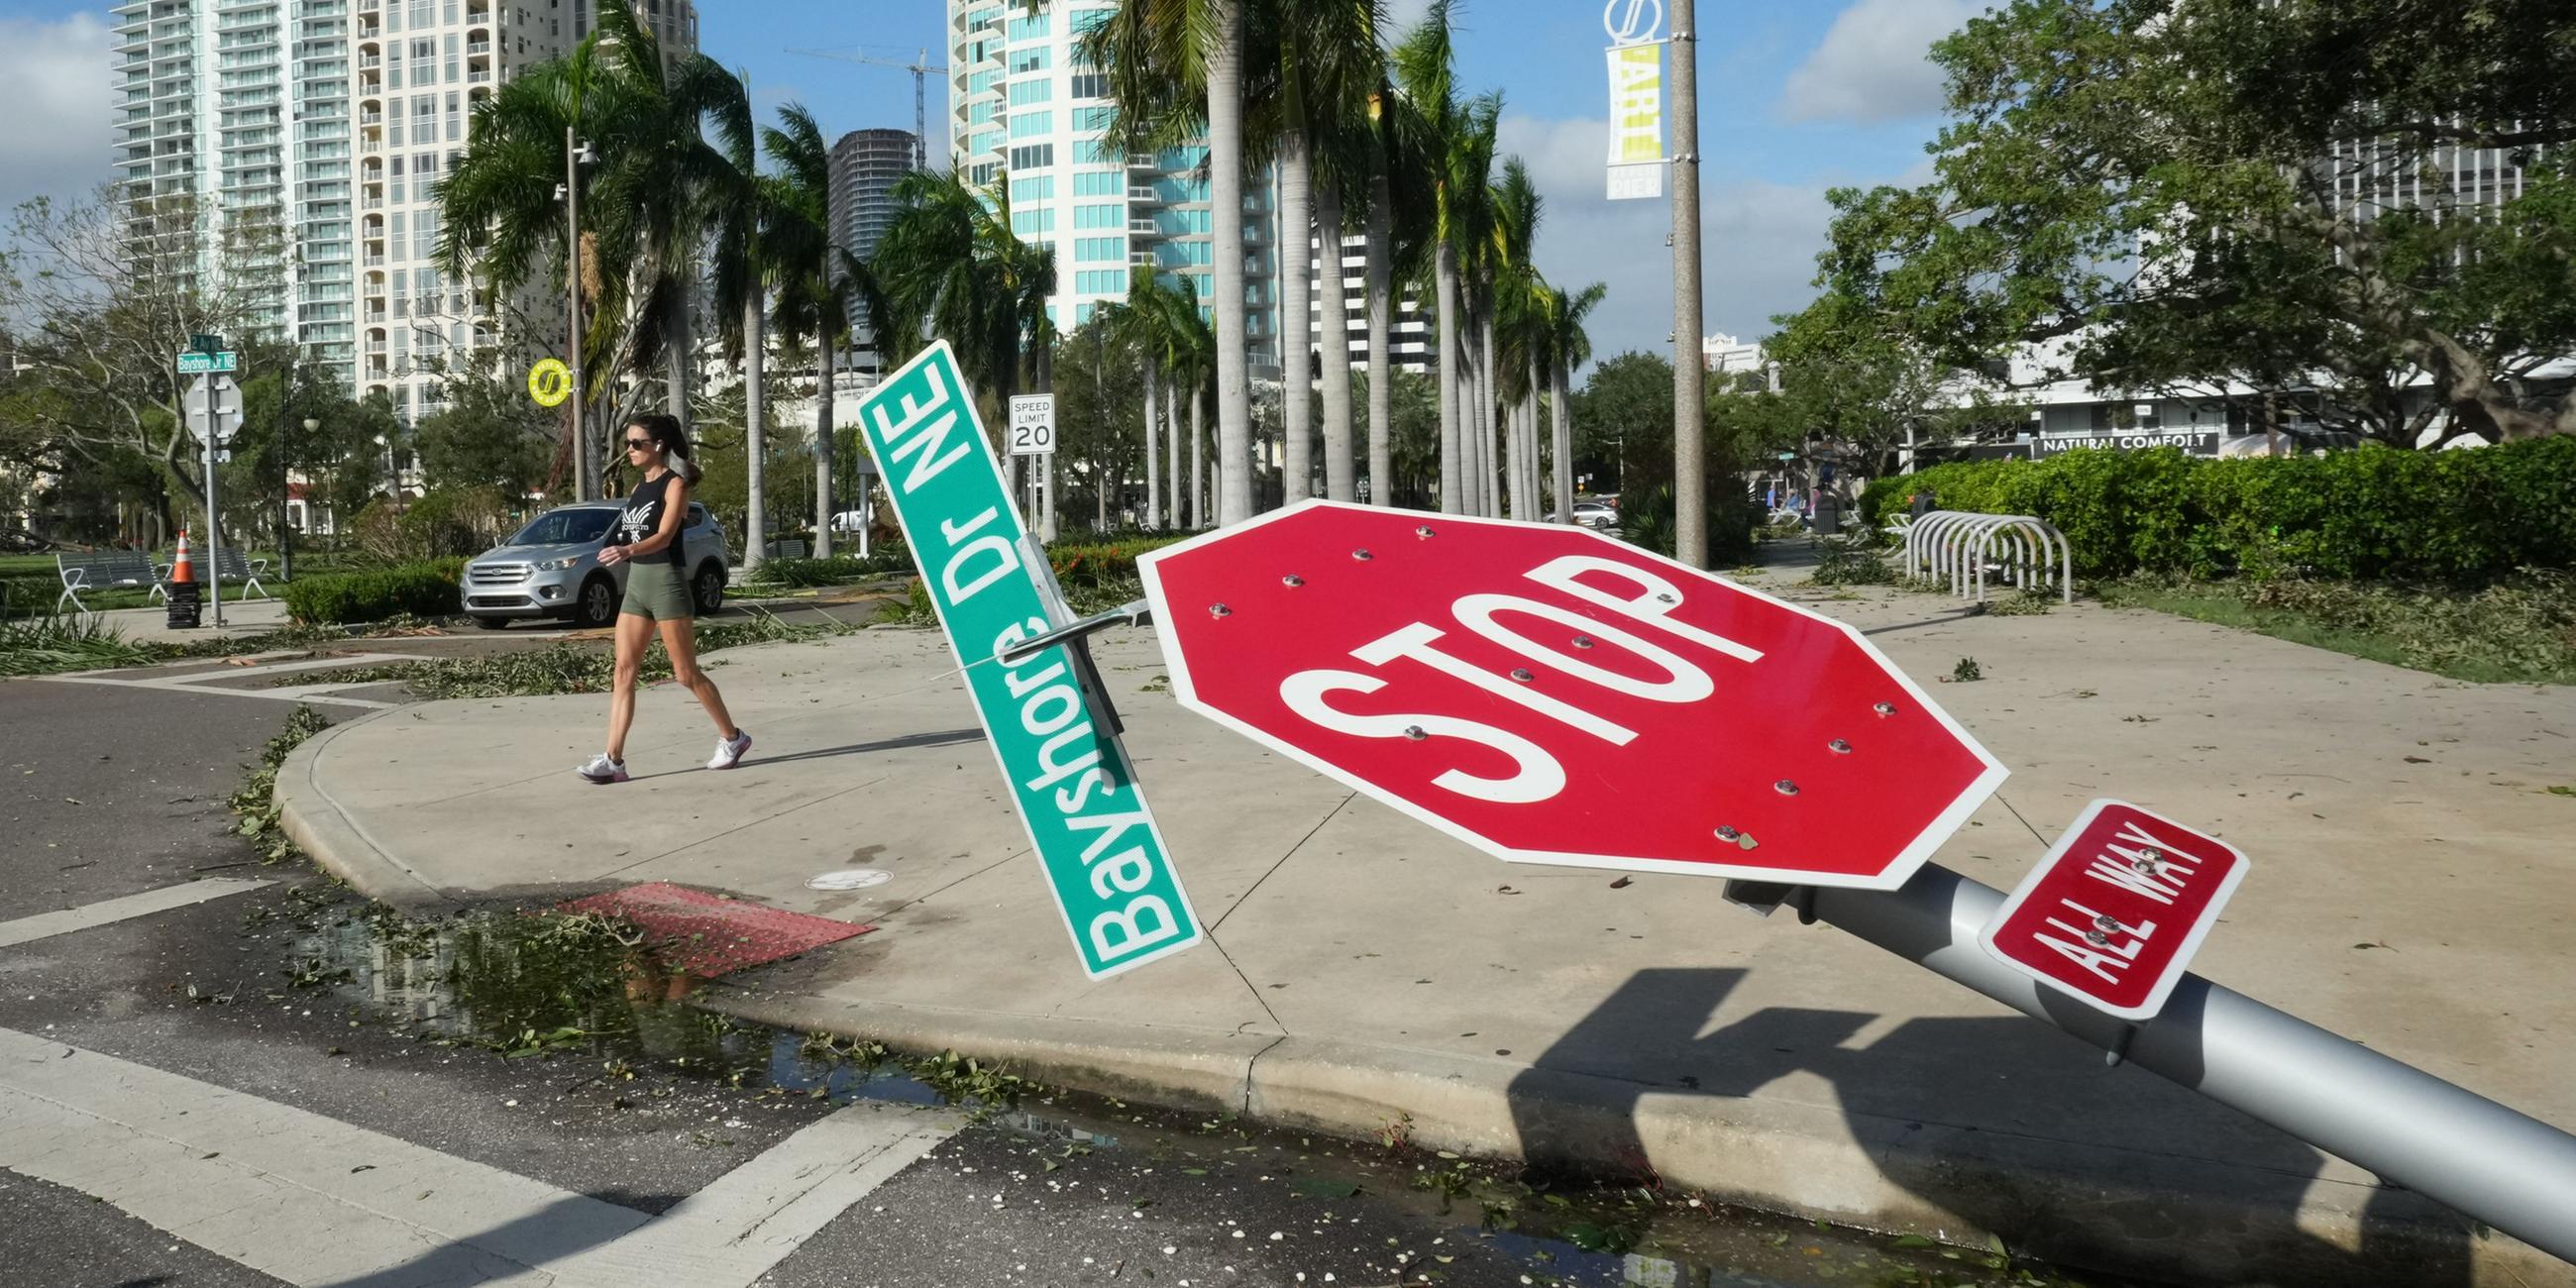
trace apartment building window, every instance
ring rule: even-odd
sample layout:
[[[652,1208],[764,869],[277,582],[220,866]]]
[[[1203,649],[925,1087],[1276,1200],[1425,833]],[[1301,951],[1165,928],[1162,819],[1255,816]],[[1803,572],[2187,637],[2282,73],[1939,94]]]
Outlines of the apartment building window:
[[[1075,259],[1077,263],[1117,262],[1126,259],[1126,243],[1123,237],[1105,238],[1080,238],[1075,241]]]
[[[1046,39],[1050,33],[1050,16],[1041,12],[1037,16],[1010,19],[1006,27],[1006,39],[1014,44],[1024,41]]]
[[[1049,102],[1052,98],[1052,81],[1047,77],[1015,81],[1010,85],[1008,96],[1012,106]]]
[[[971,124],[980,124],[991,121],[1000,111],[1002,105],[996,101],[984,101],[969,104],[966,110],[966,120]]]
[[[1010,136],[1015,139],[1047,135],[1053,132],[1053,113],[1049,111],[1035,111],[1012,115],[1009,127]]]
[[[1017,210],[1012,213],[1012,226],[1015,234],[1024,237],[1045,233],[1052,233],[1055,229],[1054,209],[1050,208],[1039,208],[1031,210]]]
[[[1081,132],[1105,131],[1115,122],[1116,111],[1115,107],[1087,107],[1075,109],[1073,113],[1074,128]]]
[[[1126,220],[1126,207],[1122,204],[1093,204],[1077,206],[1074,226],[1077,230],[1090,229],[1116,229],[1122,227]]]
[[[445,137],[447,141],[453,142],[461,140],[462,130],[461,95],[457,92],[451,91],[446,94],[445,111]]]
[[[1015,147],[1011,148],[1009,154],[1009,167],[1014,170],[1042,169],[1054,164],[1053,146],[1049,143]]]
[[[451,32],[444,37],[444,80],[449,84],[460,83],[462,79],[460,72],[460,35]]]
[[[1037,177],[1015,179],[1011,182],[1010,191],[1013,202],[1018,203],[1046,200],[1054,197],[1054,175],[1042,175]]]
[[[1015,50],[1009,54],[1008,69],[1014,75],[1027,72],[1045,70],[1051,66],[1051,48],[1044,46]]]
[[[1081,69],[1070,77],[1068,98],[1078,99],[1109,98],[1108,78],[1100,72]]]
[[[1077,173],[1074,177],[1073,196],[1078,197],[1111,196],[1123,195],[1125,175],[1120,171],[1090,171]]]
[[[439,230],[440,215],[436,208],[428,207],[419,211],[414,222],[413,258],[428,259],[434,254]],[[422,294],[426,295],[430,292],[425,289]]]

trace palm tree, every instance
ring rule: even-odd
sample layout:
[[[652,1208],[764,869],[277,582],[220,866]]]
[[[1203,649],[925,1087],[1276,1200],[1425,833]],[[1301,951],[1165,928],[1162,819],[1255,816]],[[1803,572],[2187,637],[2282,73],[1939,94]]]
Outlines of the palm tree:
[[[1310,262],[1304,252],[1307,224],[1313,224],[1318,289],[1325,489],[1334,500],[1356,500],[1346,292],[1341,262],[1346,208],[1366,201],[1372,137],[1371,98],[1384,78],[1385,62],[1378,40],[1385,23],[1384,0],[1272,0],[1276,36],[1265,53],[1278,62],[1279,92],[1268,99],[1278,110],[1282,225],[1283,419],[1288,429],[1288,501],[1305,496],[1309,367],[1305,360]],[[1304,208],[1311,195],[1311,221]]]
[[[1427,17],[1391,53],[1394,78],[1408,103],[1407,123],[1417,132],[1430,167],[1434,289],[1441,379],[1441,506],[1444,512],[1469,513],[1480,507],[1469,451],[1475,444],[1462,434],[1461,404],[1467,366],[1461,334],[1462,311],[1473,301],[1461,300],[1461,258],[1486,235],[1487,176],[1501,104],[1497,95],[1461,102],[1456,91],[1450,22],[1451,0],[1435,0]]]
[[[770,256],[769,271],[777,293],[777,324],[782,340],[794,347],[812,340],[816,350],[815,555],[828,558],[832,553],[832,464],[835,456],[834,371],[837,346],[850,330],[847,279],[863,271],[833,238],[829,211],[830,149],[813,117],[800,105],[791,103],[780,109],[778,126],[762,128],[761,138],[776,167],[764,184],[770,218],[761,239]]]
[[[1083,36],[1081,59],[1100,69],[1119,108],[1108,135],[1108,145],[1133,150],[1178,144],[1198,135],[1191,123],[1204,118],[1211,205],[1214,327],[1219,436],[1221,521],[1230,524],[1250,518],[1252,502],[1250,389],[1245,347],[1242,185],[1248,159],[1244,125],[1247,0],[1123,0],[1111,17]]]
[[[1497,352],[1512,358],[1514,375],[1526,370],[1507,429],[1504,458],[1511,518],[1530,520],[1536,489],[1536,439],[1523,422],[1526,414],[1534,424],[1540,332],[1544,325],[1535,299],[1546,287],[1532,260],[1542,203],[1525,163],[1516,155],[1506,160],[1502,181],[1491,188],[1492,235],[1485,275],[1488,303],[1482,314],[1489,381],[1495,382],[1494,394],[1513,381],[1495,379],[1503,373],[1492,370]],[[1490,394],[1485,401],[1489,409],[1494,400]]]
[[[1573,523],[1569,383],[1571,370],[1591,358],[1591,347],[1583,322],[1606,295],[1606,286],[1596,281],[1570,297],[1563,290],[1551,290],[1546,315],[1549,328],[1547,351],[1552,367],[1552,425],[1555,507],[1562,522]]]
[[[741,113],[722,116],[716,122],[731,167],[720,204],[710,266],[721,337],[729,357],[739,365],[745,389],[746,517],[741,566],[748,572],[757,569],[767,556],[765,380],[769,262],[762,235],[778,216],[769,206],[770,190],[759,171],[756,133],[751,125],[747,85]]]

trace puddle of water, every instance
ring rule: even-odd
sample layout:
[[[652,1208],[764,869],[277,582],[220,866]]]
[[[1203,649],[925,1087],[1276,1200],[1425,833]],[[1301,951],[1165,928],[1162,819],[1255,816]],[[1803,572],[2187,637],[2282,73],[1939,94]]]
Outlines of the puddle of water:
[[[315,908],[287,974],[298,988],[330,991],[434,1040],[488,1049],[510,1059],[581,1055],[842,1104],[865,1100],[924,1106],[964,1104],[990,1126],[1074,1154],[1095,1152],[1226,1182],[1278,1178],[1305,1200],[1360,1202],[1407,1211],[1452,1244],[1497,1249],[1525,1267],[1529,1284],[1613,1288],[2046,1288],[2079,1283],[2050,1269],[1977,1250],[1945,1249],[1631,1188],[1559,1188],[1510,1167],[1162,1111],[1028,1086],[1002,1071],[951,1056],[907,1062],[875,1045],[800,1035],[738,1021],[685,1005],[693,980],[662,968],[629,925],[606,917],[494,912],[416,923],[377,908],[329,922]]]

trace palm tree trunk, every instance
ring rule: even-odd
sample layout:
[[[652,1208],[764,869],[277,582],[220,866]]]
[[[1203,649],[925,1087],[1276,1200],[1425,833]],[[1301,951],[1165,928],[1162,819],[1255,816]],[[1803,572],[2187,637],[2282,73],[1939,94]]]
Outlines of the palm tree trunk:
[[[1196,491],[1195,514],[1199,528],[1215,526],[1209,515],[1209,471],[1204,456],[1206,436],[1203,420],[1205,388],[1202,384],[1193,388],[1190,405],[1190,427],[1193,477]],[[1228,475],[1246,479],[1248,484],[1248,461],[1238,460],[1235,469],[1228,471],[1220,465],[1217,471],[1219,486],[1223,486]]]
[[[1555,507],[1561,522],[1573,523],[1573,477],[1571,463],[1570,423],[1567,404],[1569,377],[1566,364],[1561,357],[1553,364],[1553,383],[1551,400]]]
[[[1540,471],[1541,453],[1539,449],[1539,408],[1542,395],[1541,364],[1534,347],[1528,356],[1522,428],[1524,446],[1525,482],[1532,502],[1532,512],[1524,517],[1534,520],[1541,518],[1544,512],[1544,505]]]
[[[1241,88],[1244,55],[1243,0],[1212,0],[1214,34],[1207,65],[1214,273],[1214,310],[1220,458],[1225,464],[1220,501],[1220,522],[1230,525],[1250,519],[1252,512],[1251,481],[1247,467],[1251,449],[1251,411],[1245,335],[1243,188],[1244,157]]]
[[[1394,470],[1391,457],[1393,370],[1390,351],[1394,295],[1391,264],[1392,228],[1391,198],[1382,149],[1372,178],[1365,233],[1368,389],[1368,471],[1369,501],[1378,505],[1393,505]]]
[[[1502,476],[1504,480],[1504,490],[1512,503],[1512,517],[1522,521],[1530,519],[1530,488],[1521,473],[1530,468],[1530,454],[1520,441],[1520,403],[1512,405],[1512,414],[1504,427],[1508,436],[1502,440]]]
[[[1149,532],[1161,530],[1161,499],[1162,491],[1157,448],[1158,433],[1157,418],[1157,379],[1153,364],[1148,360],[1144,372],[1144,396],[1143,459],[1146,491],[1142,527]]]
[[[1305,130],[1293,127],[1283,132],[1280,142],[1280,236],[1276,260],[1280,285],[1280,349],[1282,362],[1283,485],[1283,504],[1295,504],[1311,495],[1313,468],[1311,273],[1308,247],[1313,237],[1313,173]]]
[[[690,420],[689,383],[692,337],[686,289],[681,290],[681,301],[669,317],[666,328],[666,411],[686,424]]]
[[[1435,259],[1440,431],[1440,508],[1443,513],[1462,514],[1470,512],[1466,482],[1473,476],[1462,452],[1469,443],[1461,433],[1460,409],[1464,354],[1458,333],[1459,285],[1456,249],[1444,238],[1436,248]]]
[[[1176,531],[1188,531],[1191,525],[1189,508],[1190,490],[1186,485],[1187,473],[1195,471],[1184,459],[1181,425],[1181,392],[1177,381],[1166,398],[1164,407],[1166,439],[1171,445],[1169,469],[1171,527]],[[1200,497],[1200,506],[1204,508],[1204,493]]]
[[[765,374],[765,291],[756,288],[744,303],[743,331],[744,345],[747,508],[741,566],[747,572],[758,568],[765,559],[766,496],[764,388]]]
[[[1478,411],[1481,421],[1480,442],[1485,452],[1482,495],[1486,517],[1502,517],[1504,511],[1501,480],[1496,459],[1498,430],[1498,394],[1495,327],[1490,286],[1487,291],[1488,303],[1480,312],[1479,327],[1482,352],[1478,368],[1479,391]]]
[[[1346,295],[1342,247],[1343,213],[1338,190],[1329,182],[1316,189],[1315,215],[1321,312],[1320,327],[1323,402],[1322,433],[1326,495],[1334,501],[1356,501]]]
[[[816,558],[829,558],[833,555],[832,515],[832,466],[836,440],[834,421],[834,339],[828,330],[818,337],[818,371],[816,417],[815,501],[816,527],[813,549]]]

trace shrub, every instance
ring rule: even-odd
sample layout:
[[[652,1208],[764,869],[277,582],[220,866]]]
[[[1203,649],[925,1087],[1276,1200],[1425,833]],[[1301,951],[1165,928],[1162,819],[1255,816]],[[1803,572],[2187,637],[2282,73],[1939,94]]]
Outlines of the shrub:
[[[1865,540],[1828,538],[1821,542],[1820,559],[1808,583],[1821,586],[1880,585],[1892,583],[1896,578],[1880,553]]]
[[[2286,575],[2482,584],[2523,568],[2576,568],[2576,437],[2558,436],[2477,449],[2426,453],[2370,448],[2307,457],[2196,459],[2170,448],[2136,452],[2082,449],[2039,461],[1958,462],[1870,482],[1860,498],[1863,517],[1874,528],[1902,507],[1905,495],[1928,487],[1941,509],[2034,515],[2067,533],[2081,574],[2104,577],[2146,572],[2203,577],[2238,573],[2265,579]]]
[[[304,577],[281,588],[290,614],[297,622],[343,624],[379,621],[402,614],[420,617],[449,617],[461,611],[459,584],[463,565],[462,559],[447,559],[371,571]]]
[[[1137,560],[1140,555],[1184,539],[1180,536],[1133,536],[1106,541],[1060,542],[1048,547],[1048,556],[1058,580],[1070,596],[1086,588],[1138,579]]]

